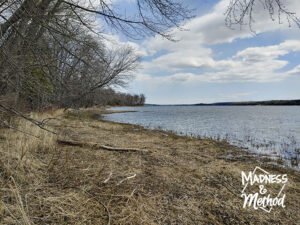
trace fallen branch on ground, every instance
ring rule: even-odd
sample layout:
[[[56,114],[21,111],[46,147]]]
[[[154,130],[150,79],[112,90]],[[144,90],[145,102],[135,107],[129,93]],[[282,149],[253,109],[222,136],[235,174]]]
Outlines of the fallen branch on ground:
[[[134,175],[127,177],[118,182],[117,186],[118,185],[119,185],[123,183],[125,181],[133,178],[137,176],[136,175],[135,173]]]
[[[110,179],[111,178],[113,173],[111,171],[109,175],[109,177],[102,183],[107,183]]]
[[[127,152],[147,152],[149,151],[144,149],[130,148],[123,148],[113,147],[102,145],[98,143],[86,142],[82,142],[70,140],[62,140],[58,139],[57,142],[62,145],[76,146],[83,147],[89,147],[93,149],[101,149],[109,151]]]

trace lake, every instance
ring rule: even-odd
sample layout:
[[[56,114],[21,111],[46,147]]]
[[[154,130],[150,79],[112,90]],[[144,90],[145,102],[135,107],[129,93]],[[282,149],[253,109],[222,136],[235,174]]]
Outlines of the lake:
[[[297,170],[300,169],[299,163],[300,157],[300,106],[146,106],[142,107],[115,107],[111,110],[134,110],[138,112],[106,114],[104,119],[117,122],[136,124],[152,129],[170,130],[180,135],[187,135],[202,138],[225,139],[230,143],[262,156],[266,156],[275,159],[282,159],[284,164]]]

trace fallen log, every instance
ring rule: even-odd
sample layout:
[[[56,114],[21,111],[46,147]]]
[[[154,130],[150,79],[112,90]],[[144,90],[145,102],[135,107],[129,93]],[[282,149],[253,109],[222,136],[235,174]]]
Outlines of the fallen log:
[[[57,142],[58,144],[63,145],[74,146],[85,147],[89,147],[93,149],[102,149],[108,151],[126,152],[147,152],[149,151],[145,149],[131,148],[124,148],[112,147],[104,145],[98,144],[100,143],[86,142],[82,142],[71,140],[62,140],[58,139]]]

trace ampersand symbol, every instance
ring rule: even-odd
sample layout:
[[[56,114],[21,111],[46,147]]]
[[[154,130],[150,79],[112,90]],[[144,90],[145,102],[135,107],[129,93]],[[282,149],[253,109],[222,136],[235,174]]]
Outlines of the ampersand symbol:
[[[259,189],[260,194],[264,195],[265,193],[266,195],[267,189],[264,188],[264,185],[259,185],[259,187],[260,191]]]

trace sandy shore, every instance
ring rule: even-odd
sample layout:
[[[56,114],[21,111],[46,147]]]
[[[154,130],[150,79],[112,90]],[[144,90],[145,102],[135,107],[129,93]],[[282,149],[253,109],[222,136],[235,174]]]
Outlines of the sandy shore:
[[[6,129],[0,129],[0,224],[69,224],[297,224],[300,220],[299,210],[300,200],[300,177],[298,172],[283,169],[277,166],[260,162],[253,156],[227,143],[207,139],[199,140],[195,138],[178,136],[170,132],[144,129],[140,126],[101,121],[99,114],[109,112],[94,108],[78,112],[57,110],[41,114],[32,114],[33,118],[41,119],[50,117],[55,119],[49,120],[47,128],[53,130],[58,136],[36,128],[27,121],[15,121],[17,128],[40,137],[38,141],[32,136]],[[243,208],[241,171],[252,171],[257,165],[271,174],[287,174],[288,181],[284,189],[285,198],[285,208],[275,206],[269,214],[261,209],[255,210],[251,207]],[[273,196],[281,189],[278,184],[270,184],[267,189]],[[248,193],[257,191],[257,186],[248,186]],[[223,158],[230,153],[233,158]]]

